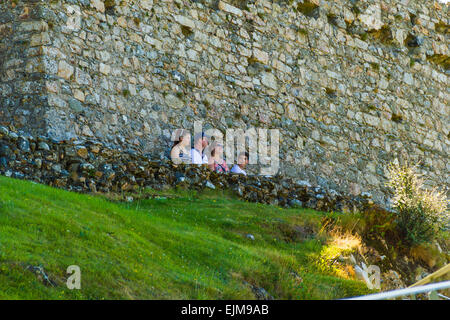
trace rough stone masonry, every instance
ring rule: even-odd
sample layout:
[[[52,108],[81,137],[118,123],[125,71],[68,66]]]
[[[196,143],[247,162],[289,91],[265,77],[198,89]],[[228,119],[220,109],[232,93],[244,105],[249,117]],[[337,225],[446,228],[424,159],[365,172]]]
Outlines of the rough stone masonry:
[[[0,124],[33,135],[41,135],[56,139],[97,140],[110,147],[131,148],[160,160],[169,146],[171,131],[181,127],[191,129],[195,120],[202,120],[205,129],[216,128],[224,132],[228,128],[258,128],[279,129],[281,138],[281,174],[309,181],[313,184],[353,194],[369,190],[377,200],[385,200],[385,165],[395,158],[421,164],[420,168],[427,178],[427,185],[448,188],[450,181],[449,146],[450,142],[449,73],[449,26],[448,5],[429,0],[347,0],[330,1],[320,0],[228,1],[198,0],[51,0],[1,0],[0,5]]]

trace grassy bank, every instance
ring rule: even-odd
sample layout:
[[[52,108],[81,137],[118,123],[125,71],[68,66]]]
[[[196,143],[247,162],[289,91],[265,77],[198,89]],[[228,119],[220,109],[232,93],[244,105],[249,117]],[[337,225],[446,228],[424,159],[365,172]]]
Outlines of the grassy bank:
[[[328,264],[330,254],[335,258],[343,248],[331,244],[319,230],[327,214],[305,209],[288,209],[239,201],[230,195],[215,191],[199,195],[194,192],[176,191],[161,193],[149,191],[150,199],[128,202],[111,201],[102,196],[84,195],[51,188],[30,182],[0,177],[0,299],[255,299],[262,289],[276,299],[333,299],[369,293],[363,282],[347,279]],[[69,290],[66,286],[66,268],[72,264],[81,267],[81,290]],[[41,266],[44,273],[36,272],[36,266]],[[51,280],[46,282],[45,275]]]

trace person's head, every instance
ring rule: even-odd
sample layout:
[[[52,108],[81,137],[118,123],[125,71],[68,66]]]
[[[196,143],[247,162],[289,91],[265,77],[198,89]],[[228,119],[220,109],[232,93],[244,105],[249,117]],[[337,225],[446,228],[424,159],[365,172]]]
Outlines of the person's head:
[[[241,152],[238,157],[238,164],[243,170],[246,167],[249,161],[249,156],[248,152]]]
[[[182,146],[180,147],[185,147],[189,145],[190,145],[191,136],[189,131],[184,129],[177,129],[175,132],[174,136],[175,136],[173,147],[174,147],[177,145]]]
[[[201,150],[205,149],[208,145],[209,141],[208,140],[208,136],[203,132],[199,133],[197,133],[194,137],[194,147],[200,150]]]
[[[211,144],[210,148],[211,152],[211,156],[215,158],[223,158],[223,145],[219,143],[216,141],[215,141]]]

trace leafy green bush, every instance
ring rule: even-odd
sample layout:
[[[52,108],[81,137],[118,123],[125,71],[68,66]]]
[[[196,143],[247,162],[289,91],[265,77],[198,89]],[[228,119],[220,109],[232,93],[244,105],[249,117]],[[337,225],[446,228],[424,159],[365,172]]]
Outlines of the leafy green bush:
[[[394,193],[392,204],[393,208],[396,212],[396,221],[402,235],[409,244],[414,245],[431,241],[436,237],[438,231],[444,228],[449,221],[448,204],[447,198],[445,194],[436,190],[427,190],[423,188],[423,181],[415,171],[415,168],[406,164],[402,166],[397,164],[391,163],[388,168],[388,176],[389,180],[386,185],[392,189]]]

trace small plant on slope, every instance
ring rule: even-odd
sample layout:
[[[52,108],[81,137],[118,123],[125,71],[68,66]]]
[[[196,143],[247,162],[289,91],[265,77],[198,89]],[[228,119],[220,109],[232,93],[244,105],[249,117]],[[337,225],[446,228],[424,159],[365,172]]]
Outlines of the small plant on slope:
[[[397,164],[390,164],[388,168],[388,176],[389,180],[386,185],[392,189],[394,193],[392,201],[392,206],[396,213],[397,224],[405,239],[410,245],[416,245],[433,240],[436,236],[438,231],[444,228],[449,221],[448,204],[447,198],[445,194],[436,190],[427,190],[423,188],[423,182],[416,172],[414,167],[411,167],[406,164],[402,166]]]

